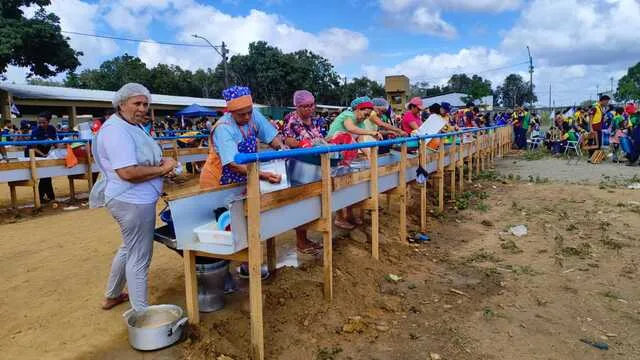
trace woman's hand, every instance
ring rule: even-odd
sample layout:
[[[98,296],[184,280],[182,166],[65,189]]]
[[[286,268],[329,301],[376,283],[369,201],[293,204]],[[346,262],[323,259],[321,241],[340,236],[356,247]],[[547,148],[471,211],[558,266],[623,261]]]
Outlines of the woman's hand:
[[[163,157],[160,163],[160,166],[163,172],[163,176],[171,172],[176,168],[177,164],[176,160],[170,157]]]
[[[272,184],[278,184],[282,181],[282,176],[278,174],[270,172],[261,172],[260,175],[261,179],[267,181]]]
[[[383,140],[383,137],[381,133],[377,131],[372,131],[370,135],[373,137],[378,139],[379,140]]]

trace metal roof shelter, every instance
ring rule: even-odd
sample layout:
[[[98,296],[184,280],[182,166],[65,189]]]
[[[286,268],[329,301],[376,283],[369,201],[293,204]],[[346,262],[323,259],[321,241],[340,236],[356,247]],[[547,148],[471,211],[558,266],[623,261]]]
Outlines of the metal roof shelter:
[[[77,107],[96,108],[112,108],[111,102],[115,92],[109,91],[30,85],[20,84],[0,83],[0,108],[3,119],[11,119],[10,113],[11,103],[20,106],[65,107],[71,122],[76,124]],[[154,110],[164,110],[177,111],[195,103],[214,109],[223,109],[227,103],[221,99],[199,98],[179,96],[152,94],[151,115],[154,119]]]
[[[423,98],[423,102],[425,106],[429,106],[435,103],[448,102],[453,107],[460,108],[466,106],[466,103],[461,99],[467,96],[467,94],[461,93],[451,93],[438,96],[426,98]],[[492,108],[493,104],[493,96],[487,96],[473,102],[476,103],[474,104],[487,108]]]

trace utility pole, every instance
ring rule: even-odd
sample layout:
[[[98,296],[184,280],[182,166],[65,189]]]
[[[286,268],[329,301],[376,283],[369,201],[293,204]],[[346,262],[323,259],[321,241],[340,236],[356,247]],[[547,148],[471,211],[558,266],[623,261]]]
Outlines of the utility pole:
[[[228,55],[229,51],[224,41],[222,43],[219,47],[212,44],[209,40],[204,37],[197,34],[193,34],[192,37],[204,40],[210,46],[222,57],[222,61],[224,68],[225,83],[225,87],[229,87],[228,66],[227,67],[228,61]]]
[[[551,84],[549,84],[549,107],[550,109],[552,104],[551,91]]]
[[[612,76],[610,79],[611,85],[610,89],[610,93],[612,96],[614,92],[613,89],[614,78]]]
[[[600,98],[599,97],[599,85],[600,84],[596,85],[596,99]]]
[[[530,107],[533,108],[533,77],[534,69],[533,62],[529,46],[527,46],[528,56],[529,56],[529,60],[530,86]]]

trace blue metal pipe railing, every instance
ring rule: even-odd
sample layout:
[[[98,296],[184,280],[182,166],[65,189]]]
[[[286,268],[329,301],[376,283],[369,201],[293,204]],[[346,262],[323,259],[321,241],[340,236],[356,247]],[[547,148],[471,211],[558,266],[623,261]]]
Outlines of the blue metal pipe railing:
[[[14,141],[10,141],[0,142],[0,146],[21,146],[44,145],[50,145],[71,143],[88,142],[92,141],[89,139],[74,139],[72,140],[36,140]],[[154,140],[167,140],[190,139],[203,139],[208,137],[208,135],[195,135],[191,136],[184,136],[162,137],[155,137]]]
[[[240,153],[235,155],[234,160],[237,164],[246,164],[256,162],[264,162],[274,160],[299,157],[306,155],[319,155],[329,153],[368,148],[376,146],[388,146],[406,143],[423,139],[436,139],[496,129],[505,126],[492,126],[494,127],[467,129],[453,132],[430,135],[416,136],[400,138],[388,140],[357,143],[342,145],[328,145],[302,149],[295,149],[275,151],[269,151],[257,153]]]

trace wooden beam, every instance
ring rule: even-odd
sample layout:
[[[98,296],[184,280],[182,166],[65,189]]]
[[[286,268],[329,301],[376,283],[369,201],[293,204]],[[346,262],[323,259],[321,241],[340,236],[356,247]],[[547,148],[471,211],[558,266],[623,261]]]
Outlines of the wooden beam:
[[[7,91],[1,90],[0,91],[0,114],[2,117],[3,121],[7,120],[11,121],[11,112],[10,99],[10,95]]]
[[[87,143],[85,148],[87,153],[87,155],[86,159],[87,165],[86,174],[88,182],[88,190],[90,193],[93,186],[93,178],[92,163],[93,163],[91,143]]]
[[[323,233],[323,262],[324,284],[323,284],[325,300],[332,301],[333,295],[332,257],[332,212],[331,207],[332,187],[329,154],[322,154],[321,157],[322,190],[321,203],[322,210],[321,212],[322,220],[325,225]]]
[[[464,140],[464,136],[460,136],[460,144],[458,147],[458,159],[457,163],[458,171],[457,171],[459,179],[459,191],[461,195],[464,191],[464,146],[465,148]]]
[[[277,258],[276,243],[275,236],[271,238],[267,239],[266,243],[267,245],[267,259],[268,269],[271,274],[271,276],[273,276],[276,270],[277,264]]]
[[[451,174],[450,183],[450,193],[451,201],[455,201],[456,195],[456,165],[457,145],[456,143],[457,137],[453,135],[452,140],[452,144],[450,148],[449,154],[450,166],[450,176]]]
[[[190,252],[196,257],[203,257],[220,259],[232,261],[243,262],[247,262],[249,257],[248,256],[248,250],[246,248],[238,252],[231,254],[214,254],[206,252],[191,250]]]
[[[253,360],[264,360],[264,346],[262,296],[261,280],[262,246],[260,236],[260,185],[258,163],[251,163],[247,165],[248,169],[247,184],[247,196],[246,200],[248,204],[247,218],[248,224],[249,280],[249,287],[251,326],[251,349],[250,353]]]
[[[69,107],[69,128],[72,129],[77,125],[78,125],[77,116],[77,109],[75,105],[73,105]]]
[[[400,215],[400,241],[403,242],[407,240],[407,192],[406,179],[407,157],[407,153],[408,149],[406,143],[403,143],[401,147],[401,156],[399,172],[399,184],[398,188],[400,193],[399,197]]]
[[[37,171],[35,153],[35,149],[29,149],[29,155],[30,171],[31,181],[33,185],[33,190],[35,209],[40,209],[41,207],[40,196],[38,188],[39,182],[37,175]]]
[[[421,232],[426,233],[427,229],[427,211],[428,205],[427,190],[427,186],[426,182],[420,186],[420,226]],[[421,139],[419,143],[419,154],[420,166],[426,170],[426,166],[427,162],[426,158],[427,156],[427,149],[425,140]]]
[[[370,191],[371,195],[370,198],[372,210],[371,211],[371,221],[372,253],[372,257],[377,260],[379,259],[379,206],[378,199],[379,201],[378,184],[378,147],[376,146],[371,148],[370,157],[371,170],[370,185]]]
[[[321,195],[322,191],[322,182],[315,182],[313,183],[307,184],[269,193],[263,195],[261,201],[261,210],[262,212],[287,205],[293,203],[299,202],[303,200]]]
[[[186,301],[187,313],[189,319],[189,323],[194,324],[199,324],[199,305],[198,298],[197,281],[195,269],[195,252],[194,252],[187,249],[183,251],[183,258],[185,282]]]
[[[467,167],[468,173],[468,181],[470,182],[472,181],[473,167],[473,151],[474,145],[473,147],[473,142],[469,142],[468,144],[467,142],[467,151],[468,149],[467,155],[467,159],[468,163]]]
[[[439,211],[442,212],[444,211],[444,175],[445,177],[444,168],[444,141],[442,141],[439,147],[437,164],[438,164],[437,168],[438,192],[438,203]]]

